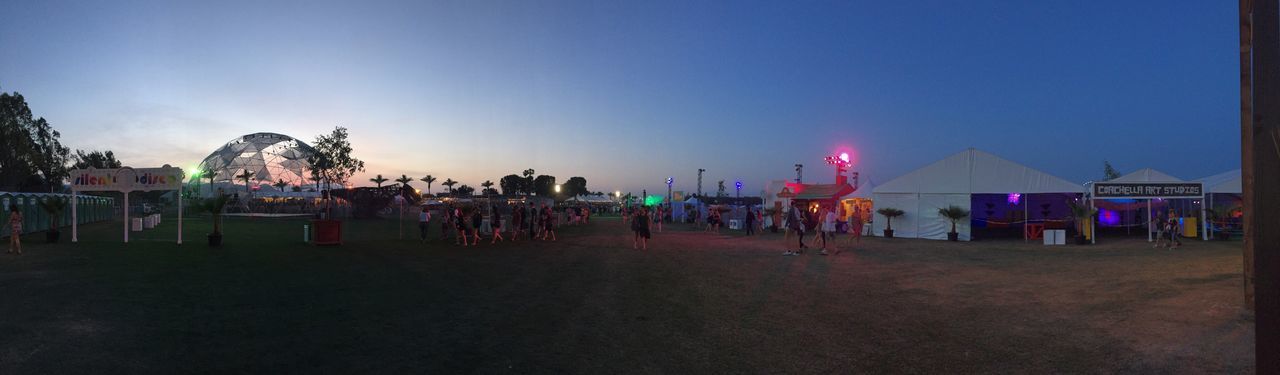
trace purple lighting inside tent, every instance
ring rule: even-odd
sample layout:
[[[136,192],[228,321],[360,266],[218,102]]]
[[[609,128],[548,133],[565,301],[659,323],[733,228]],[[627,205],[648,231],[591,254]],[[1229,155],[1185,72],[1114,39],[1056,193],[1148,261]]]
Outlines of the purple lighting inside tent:
[[[1010,193],[1007,197],[1007,203],[1015,205],[1019,203],[1021,198],[1021,194],[1019,193]]]
[[[1111,226],[1119,225],[1120,220],[1119,216],[1115,211],[1104,209],[1099,209],[1099,222],[1104,225]]]

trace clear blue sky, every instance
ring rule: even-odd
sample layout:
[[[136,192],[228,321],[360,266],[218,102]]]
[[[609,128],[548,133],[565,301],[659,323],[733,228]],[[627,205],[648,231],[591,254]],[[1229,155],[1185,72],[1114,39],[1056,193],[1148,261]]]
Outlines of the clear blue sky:
[[[559,177],[584,176],[593,190],[661,191],[665,177],[675,175],[677,190],[693,191],[697,168],[707,168],[703,190],[714,189],[715,181],[743,179],[746,192],[758,192],[764,180],[794,178],[793,163],[806,164],[806,180],[830,179],[821,158],[841,146],[856,150],[858,169],[881,182],[968,147],[977,147],[1080,183],[1100,176],[1104,158],[1123,171],[1150,166],[1187,179],[1239,168],[1237,13],[1235,2],[1191,1],[895,1],[823,2],[554,1],[345,2],[293,1],[106,2],[6,1],[0,4],[0,90],[25,94],[36,113],[49,119],[72,148],[113,149],[128,165],[193,165],[220,144],[242,134],[269,130],[309,140],[339,124],[351,128],[357,157],[367,160],[370,174],[450,177],[473,186],[528,168]]]

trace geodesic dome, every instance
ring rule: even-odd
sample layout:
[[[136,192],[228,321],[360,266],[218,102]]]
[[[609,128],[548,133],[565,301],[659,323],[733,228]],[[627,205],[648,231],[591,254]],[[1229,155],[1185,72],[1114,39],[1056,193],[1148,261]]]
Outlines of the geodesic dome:
[[[239,182],[238,176],[247,170],[254,173],[250,180],[271,183],[281,180],[291,185],[298,186],[309,183],[310,163],[306,160],[316,151],[311,146],[286,135],[265,132],[246,135],[232,140],[206,157],[200,164],[192,179],[210,180],[208,176],[202,175],[202,171],[211,170],[214,174],[213,182]]]

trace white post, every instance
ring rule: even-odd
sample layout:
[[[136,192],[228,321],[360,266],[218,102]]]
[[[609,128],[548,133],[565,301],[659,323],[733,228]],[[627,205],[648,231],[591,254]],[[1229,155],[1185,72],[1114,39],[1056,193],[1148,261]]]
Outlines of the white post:
[[[1149,197],[1147,200],[1147,214],[1148,228],[1147,232],[1148,236],[1148,242],[1153,242],[1152,233],[1152,224],[1153,219],[1151,203],[1151,199]]]
[[[1096,230],[1096,225],[1095,221],[1092,216],[1089,218],[1090,228],[1090,239],[1092,244],[1096,244],[1097,233]],[[1092,212],[1094,208],[1094,200],[1091,194],[1089,201],[1090,208],[1090,212]]]
[[[183,200],[181,194],[182,189],[180,188],[177,195],[178,205],[178,225],[177,244],[180,245],[182,244],[182,231],[183,209]]]
[[[128,243],[129,241],[130,220],[129,215],[129,192],[123,192],[124,197],[124,201],[122,209],[123,213],[124,229],[124,233],[123,237],[124,243]]]
[[[77,232],[78,228],[77,207],[78,199],[76,190],[72,190],[71,195],[71,214],[72,228],[71,239],[72,243],[78,242],[78,237]]]
[[[1207,211],[1205,196],[1202,194],[1200,202],[1201,208],[1202,239],[1206,241],[1209,240],[1208,232]]]
[[[1029,215],[1029,207],[1030,203],[1029,199],[1030,197],[1028,194],[1023,202],[1024,206],[1024,223],[1023,227],[1024,237],[1024,242],[1030,241],[1029,240],[1028,228],[1030,224]]]

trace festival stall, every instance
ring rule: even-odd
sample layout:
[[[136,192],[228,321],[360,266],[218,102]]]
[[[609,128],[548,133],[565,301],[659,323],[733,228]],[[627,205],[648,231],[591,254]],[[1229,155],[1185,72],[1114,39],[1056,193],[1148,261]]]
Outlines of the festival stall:
[[[865,224],[871,222],[874,218],[873,190],[876,185],[871,179],[865,176],[861,176],[859,180],[858,185],[853,192],[840,198],[841,207],[843,214],[841,220],[845,222],[850,222],[853,218],[857,214],[864,224],[864,231],[869,231],[871,226]]]
[[[1204,184],[1206,205],[1214,216],[1209,218],[1211,235],[1217,235],[1223,239],[1229,239],[1231,234],[1239,234],[1243,233],[1242,188],[1242,176],[1240,169],[1233,170],[1199,179]]]
[[[1197,237],[1199,232],[1207,239],[1207,224],[1204,219],[1205,213],[1201,204],[1205,198],[1204,183],[1195,181],[1185,181],[1151,168],[1144,168],[1111,180],[1089,183],[1088,198],[1091,205],[1098,208],[1098,222],[1091,226],[1090,233],[1097,233],[1097,225],[1108,227],[1138,225],[1146,225],[1148,241],[1153,241],[1158,230],[1155,226],[1161,212],[1174,212],[1177,218],[1184,237]],[[1095,243],[1097,236],[1091,236],[1091,241]],[[1199,211],[1199,215],[1186,214]]]
[[[977,226],[984,235],[998,235],[1012,228],[1025,239],[1037,238],[1049,223],[1068,217],[1067,200],[1079,197],[1084,191],[1081,186],[1066,180],[983,151],[971,148],[876,186],[872,195],[876,208],[899,208],[905,215],[893,218],[891,223],[878,217],[873,222],[873,233],[881,233],[890,223],[897,237],[937,239],[946,239],[952,223],[939,215],[939,209],[954,205],[970,211],[970,218],[959,222],[956,229],[959,239],[966,241],[973,239],[973,228]],[[1032,205],[1039,207],[1039,219],[1032,219]]]

